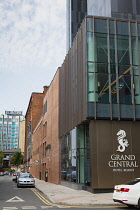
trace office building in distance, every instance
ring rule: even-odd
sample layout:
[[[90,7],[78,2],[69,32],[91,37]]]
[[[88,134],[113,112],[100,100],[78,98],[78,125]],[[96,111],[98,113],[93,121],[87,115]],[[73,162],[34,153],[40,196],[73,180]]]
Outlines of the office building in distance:
[[[19,137],[20,127],[20,123],[24,118],[21,111],[5,111],[5,114],[1,114],[0,117],[0,150],[4,151],[6,150],[10,150],[14,149],[19,148]]]

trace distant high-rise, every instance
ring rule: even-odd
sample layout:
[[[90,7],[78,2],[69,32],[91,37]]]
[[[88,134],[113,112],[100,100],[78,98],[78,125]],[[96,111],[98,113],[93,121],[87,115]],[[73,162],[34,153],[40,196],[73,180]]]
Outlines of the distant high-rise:
[[[70,48],[74,38],[75,38],[77,32],[83,19],[84,19],[85,15],[93,15],[98,16],[113,17],[125,19],[131,19],[140,20],[140,0],[67,0],[67,50]]]
[[[19,137],[20,125],[20,121],[24,118],[21,111],[6,111],[4,115],[0,115],[0,150],[2,150],[2,151],[14,149],[19,147]]]

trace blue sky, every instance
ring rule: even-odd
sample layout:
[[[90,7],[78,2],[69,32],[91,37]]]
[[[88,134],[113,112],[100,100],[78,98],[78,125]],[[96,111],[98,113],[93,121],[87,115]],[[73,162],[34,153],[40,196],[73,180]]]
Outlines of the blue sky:
[[[65,58],[66,50],[66,6],[65,4],[66,0],[0,0],[0,100],[0,114],[4,114],[5,110],[14,111],[23,111],[24,115],[27,109],[30,97],[32,92],[43,92],[43,85],[49,85],[51,82],[58,67],[61,66]]]

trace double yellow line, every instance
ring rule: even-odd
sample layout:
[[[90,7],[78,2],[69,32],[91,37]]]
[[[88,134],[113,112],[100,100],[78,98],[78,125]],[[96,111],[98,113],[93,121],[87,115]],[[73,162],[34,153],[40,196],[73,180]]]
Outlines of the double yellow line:
[[[66,207],[70,207],[72,206],[68,206],[56,204],[50,202],[39,193],[36,189],[32,189],[32,190],[41,201],[48,205],[55,206]]]
[[[104,209],[109,208],[113,208],[122,207],[122,206],[101,206],[103,205],[95,206],[70,206],[55,204],[50,202],[45,198],[35,189],[31,189],[42,202],[48,205],[60,207],[69,208],[73,207],[78,208],[100,208]],[[124,207],[126,206],[123,206],[123,208]]]

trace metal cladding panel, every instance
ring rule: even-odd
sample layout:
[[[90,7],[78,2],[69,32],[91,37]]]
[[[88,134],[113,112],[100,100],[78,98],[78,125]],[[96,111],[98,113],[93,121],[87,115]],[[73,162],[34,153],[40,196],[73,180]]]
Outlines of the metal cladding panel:
[[[86,60],[85,55],[86,57],[85,49],[86,51],[85,45],[86,35],[85,22],[84,22],[79,30],[71,48],[68,53],[61,68],[60,69],[60,91],[59,95],[60,107],[59,106],[60,114],[59,122],[60,124],[59,135],[62,136],[69,131],[86,119],[86,109],[87,111],[86,104]]]
[[[134,178],[139,177],[140,169],[139,149],[140,145],[140,134],[139,130],[140,126],[140,122],[136,121],[119,121],[97,120],[96,121],[90,120],[89,131],[91,146],[91,188],[96,189],[113,189],[115,184],[120,184],[125,183],[130,180]],[[124,143],[127,139],[126,147],[120,145],[122,139]]]

